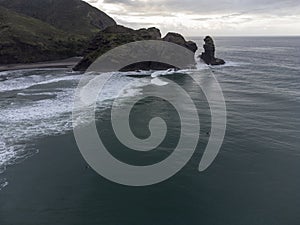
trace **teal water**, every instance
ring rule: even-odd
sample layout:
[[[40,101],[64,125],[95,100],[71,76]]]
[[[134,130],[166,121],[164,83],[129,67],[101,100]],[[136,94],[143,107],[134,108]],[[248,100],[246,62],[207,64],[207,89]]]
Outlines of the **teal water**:
[[[225,139],[219,155],[209,169],[201,173],[196,170],[209,137],[207,133],[210,129],[210,113],[206,99],[198,86],[183,74],[178,73],[167,77],[187,90],[198,109],[201,125],[201,129],[198,146],[191,160],[180,172],[167,181],[148,187],[126,187],[108,181],[90,169],[82,158],[76,145],[72,132],[71,114],[74,91],[82,75],[59,69],[17,71],[0,73],[0,77],[5,78],[0,83],[0,169],[0,225],[16,224],[108,224],[163,224],[260,225],[298,225],[300,221],[299,211],[300,207],[300,154],[299,150],[300,142],[300,37],[267,37],[236,38],[216,38],[218,56],[229,62],[225,66],[209,68],[199,63],[197,73],[204,74],[212,71],[222,87],[226,102],[228,119]],[[130,122],[133,133],[141,139],[149,136],[148,123],[151,118],[158,116],[164,118],[168,126],[168,134],[159,148],[152,152],[140,153],[124,148],[114,135],[110,121],[110,107],[111,101],[120,89],[130,82],[134,82],[126,91],[124,102],[129,104],[133,96],[152,91],[157,85],[157,79],[153,84],[153,78],[131,78],[117,76],[109,83],[103,96],[100,97],[96,114],[98,131],[113,156],[127,163],[137,165],[146,165],[158,162],[168,157],[176,145],[180,134],[180,123],[178,114],[169,103],[157,98],[144,99],[135,106],[130,117]],[[171,98],[176,98],[176,93],[170,93]],[[199,37],[197,41],[200,47],[202,41]]]

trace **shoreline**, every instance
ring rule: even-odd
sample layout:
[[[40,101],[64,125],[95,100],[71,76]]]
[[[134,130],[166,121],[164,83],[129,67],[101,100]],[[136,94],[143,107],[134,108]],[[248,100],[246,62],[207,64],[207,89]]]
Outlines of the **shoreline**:
[[[61,60],[49,61],[33,63],[26,64],[22,63],[18,64],[14,64],[0,65],[0,72],[10,71],[14,70],[31,69],[51,68],[72,68],[83,58],[81,57],[71,57],[73,58],[69,58]]]

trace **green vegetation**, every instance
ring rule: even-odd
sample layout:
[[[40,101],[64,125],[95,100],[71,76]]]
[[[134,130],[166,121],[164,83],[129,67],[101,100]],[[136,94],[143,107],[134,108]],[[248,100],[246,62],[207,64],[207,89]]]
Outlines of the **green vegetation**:
[[[48,24],[33,18],[19,14],[7,9],[0,7],[0,64],[15,63],[25,63],[60,59],[79,55],[85,45],[83,37],[68,34]]]
[[[40,20],[53,26],[58,29],[62,30],[66,32],[87,37],[93,35],[99,31],[105,29],[106,27],[116,25],[116,23],[113,19],[103,12],[93,7],[87,3],[80,0],[0,0],[0,5],[6,8],[14,11],[18,13],[32,17]]]
[[[115,25],[115,21],[99,10],[80,0],[0,0],[0,64],[21,63],[28,63],[62,59],[70,57],[82,55],[85,48],[91,37],[101,30],[111,25]]]

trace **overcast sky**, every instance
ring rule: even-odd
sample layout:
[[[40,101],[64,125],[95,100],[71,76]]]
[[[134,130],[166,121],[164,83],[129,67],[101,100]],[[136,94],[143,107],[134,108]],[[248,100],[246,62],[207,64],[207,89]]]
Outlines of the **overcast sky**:
[[[94,6],[105,12],[114,18],[119,24],[134,28],[149,27],[154,26],[160,28],[164,34],[168,31],[180,32],[185,35],[191,36],[206,35],[206,34],[224,36],[232,35],[236,36],[249,35],[300,35],[300,0],[284,0],[280,1],[276,0],[85,0]]]

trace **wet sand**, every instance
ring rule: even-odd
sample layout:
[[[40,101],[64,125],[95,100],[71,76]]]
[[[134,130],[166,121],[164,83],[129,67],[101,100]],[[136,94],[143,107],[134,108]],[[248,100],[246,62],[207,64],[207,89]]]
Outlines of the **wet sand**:
[[[54,61],[50,61],[34,63],[26,64],[14,64],[0,65],[0,72],[3,71],[15,70],[28,69],[50,68],[72,68],[83,58],[81,57],[73,57],[67,59]]]

